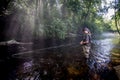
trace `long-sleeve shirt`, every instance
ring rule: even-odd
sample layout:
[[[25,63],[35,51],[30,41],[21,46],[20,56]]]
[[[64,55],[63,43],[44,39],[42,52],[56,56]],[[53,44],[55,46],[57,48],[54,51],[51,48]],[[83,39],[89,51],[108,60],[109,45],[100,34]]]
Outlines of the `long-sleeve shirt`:
[[[82,45],[88,45],[89,46],[91,42],[91,35],[89,34],[84,34],[83,37],[83,42],[84,44]],[[89,43],[84,43],[84,42],[88,42]]]

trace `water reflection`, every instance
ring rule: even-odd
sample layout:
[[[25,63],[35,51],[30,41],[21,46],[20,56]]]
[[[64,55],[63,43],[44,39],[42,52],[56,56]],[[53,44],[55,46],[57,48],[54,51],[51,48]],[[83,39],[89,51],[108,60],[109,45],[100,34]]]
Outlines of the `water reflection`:
[[[120,65],[120,40],[119,36],[115,39],[113,39],[113,42],[115,45],[111,51],[111,54],[112,58],[111,56],[112,64],[115,65]]]
[[[112,41],[114,40],[112,39],[116,37],[112,37],[110,35],[108,39],[108,35],[106,38],[106,33],[104,37],[105,38],[103,38],[99,40],[95,40],[94,39],[93,44],[91,52],[91,56],[88,62],[89,63],[87,63],[90,68],[90,72],[91,70],[90,74],[92,72],[93,75],[92,75],[94,79],[92,80],[96,79],[94,80],[102,80],[100,79],[109,80],[114,80],[115,76],[115,75],[112,74],[113,71],[113,73],[115,72],[113,68],[112,69],[111,61],[111,57],[114,57],[112,56],[111,55],[111,51],[115,45],[114,45]],[[107,76],[109,75],[110,77],[110,75],[113,77],[109,78]],[[111,35],[113,36],[113,34],[109,34]]]
[[[92,43],[96,45],[95,46],[93,45],[92,48],[91,52],[91,56],[88,62],[89,63],[87,63],[90,68],[90,72],[91,70],[90,74],[92,71],[92,75],[94,79],[92,80],[96,79],[94,80],[100,80],[101,76],[100,75],[102,72],[104,75],[103,71],[105,71],[108,67],[109,62],[110,64],[110,55],[109,51],[111,50],[112,46],[112,44],[110,44],[111,40],[112,39],[106,39],[102,40],[94,40],[94,42]]]
[[[92,49],[91,53],[93,53],[91,54],[92,57],[91,57],[92,63],[97,63],[98,64],[97,66],[98,66],[98,68],[100,68],[101,69],[101,67],[104,67],[102,66],[104,64],[105,67],[105,64],[106,64],[110,62],[110,52],[113,47],[113,44],[112,44],[112,39],[104,39],[104,40],[94,40],[94,42],[93,42],[96,46],[93,46]],[[95,62],[94,62],[95,61]],[[106,66],[107,66],[107,65]]]

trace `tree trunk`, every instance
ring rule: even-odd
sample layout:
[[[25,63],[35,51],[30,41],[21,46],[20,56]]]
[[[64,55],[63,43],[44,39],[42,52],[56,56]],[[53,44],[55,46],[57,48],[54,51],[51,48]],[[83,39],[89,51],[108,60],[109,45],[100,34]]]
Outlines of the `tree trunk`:
[[[116,7],[115,8],[114,10],[115,14],[115,24],[117,31],[119,34],[120,36],[120,32],[118,26],[116,13]],[[117,5],[116,2],[118,1],[115,0],[115,6]]]

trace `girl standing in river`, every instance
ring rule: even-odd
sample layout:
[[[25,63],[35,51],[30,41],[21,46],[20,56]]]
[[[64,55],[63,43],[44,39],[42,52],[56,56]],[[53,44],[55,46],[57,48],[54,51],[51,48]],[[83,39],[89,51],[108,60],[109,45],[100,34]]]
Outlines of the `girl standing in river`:
[[[91,33],[89,29],[87,28],[83,28],[83,37],[81,42],[80,43],[82,46],[84,55],[86,56],[84,57],[88,59],[90,54],[90,50],[91,38]]]

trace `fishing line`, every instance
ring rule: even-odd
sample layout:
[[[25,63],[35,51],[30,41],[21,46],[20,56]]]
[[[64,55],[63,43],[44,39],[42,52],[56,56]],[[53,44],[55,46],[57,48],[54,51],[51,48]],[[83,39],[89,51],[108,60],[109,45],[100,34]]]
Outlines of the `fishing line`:
[[[20,55],[28,53],[39,52],[40,51],[53,49],[65,47],[69,47],[69,46],[73,47],[81,45],[77,43],[72,43],[70,44],[62,45],[49,47],[45,48],[38,49],[31,51],[22,52],[15,54],[11,55],[13,56]]]

